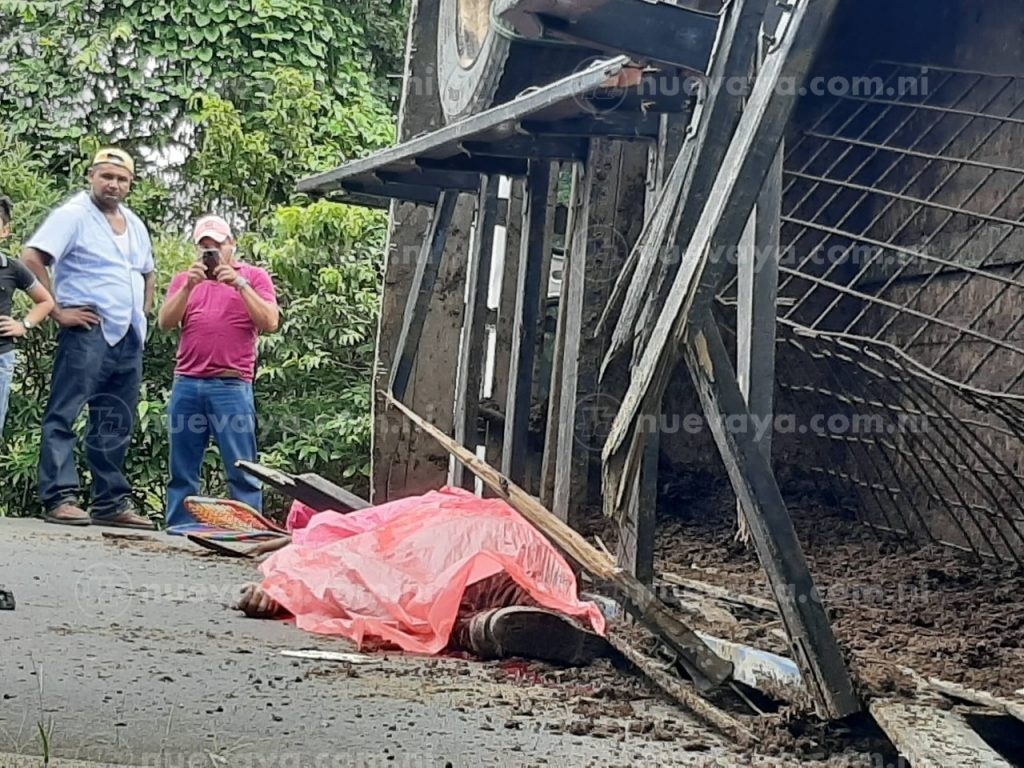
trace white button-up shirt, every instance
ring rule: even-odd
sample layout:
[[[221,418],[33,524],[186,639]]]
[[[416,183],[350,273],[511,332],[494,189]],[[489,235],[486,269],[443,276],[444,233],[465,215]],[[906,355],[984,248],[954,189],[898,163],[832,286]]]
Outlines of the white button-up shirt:
[[[89,193],[84,191],[77,194],[52,212],[28,242],[27,246],[51,255],[54,261],[55,299],[61,307],[89,306],[100,315],[103,336],[111,347],[122,340],[131,327],[135,329],[141,343],[146,339],[147,321],[144,313],[145,287],[144,276],[155,269],[150,236],[141,219],[124,205],[119,208],[126,222],[129,239],[128,257],[118,247],[113,229],[104,214],[92,201]]]

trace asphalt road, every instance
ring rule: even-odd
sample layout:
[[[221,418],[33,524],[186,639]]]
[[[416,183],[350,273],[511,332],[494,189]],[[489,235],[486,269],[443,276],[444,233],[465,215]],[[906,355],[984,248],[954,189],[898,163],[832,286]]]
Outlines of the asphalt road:
[[[346,641],[304,634],[287,623],[248,620],[229,608],[241,584],[254,578],[254,565],[207,555],[186,542],[159,534],[140,540],[110,540],[95,528],[75,530],[29,521],[0,519],[0,581],[15,591],[17,610],[0,614],[0,768],[43,764],[37,756],[122,765],[177,767],[259,766],[263,768],[321,766],[722,766],[739,764],[715,735],[654,694],[628,703],[634,712],[654,722],[671,722],[677,737],[666,741],[662,731],[607,738],[557,731],[572,718],[573,698],[548,683],[510,683],[495,676],[496,665],[456,659],[436,660],[396,655],[370,657],[365,663],[347,665],[282,657],[281,650],[311,648],[349,652]],[[615,718],[598,714],[589,719],[594,723]],[[49,734],[47,748],[39,731],[40,723]]]

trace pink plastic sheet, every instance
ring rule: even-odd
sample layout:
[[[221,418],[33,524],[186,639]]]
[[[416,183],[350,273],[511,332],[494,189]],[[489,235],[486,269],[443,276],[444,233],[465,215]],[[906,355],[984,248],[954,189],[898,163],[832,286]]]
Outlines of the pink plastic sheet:
[[[504,571],[542,606],[574,617],[603,635],[605,628],[604,618],[596,604],[579,600],[575,576],[566,561],[534,527],[501,499],[481,499],[463,489],[447,488],[346,514],[327,512],[313,514],[297,502],[289,518],[290,527],[309,523],[293,531],[293,542],[262,564],[264,590],[293,614],[299,627],[309,632],[346,636],[361,646],[366,638],[384,640],[407,651],[434,654],[446,647],[466,587]]]

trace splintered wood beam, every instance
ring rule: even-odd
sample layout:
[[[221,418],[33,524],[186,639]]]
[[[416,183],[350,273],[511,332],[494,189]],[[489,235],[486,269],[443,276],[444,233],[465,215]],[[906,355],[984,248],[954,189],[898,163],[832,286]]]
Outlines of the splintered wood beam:
[[[550,241],[546,236],[548,229],[548,199],[551,176],[551,162],[539,161],[531,164],[525,193],[526,199],[518,272],[511,358],[506,397],[505,424],[502,458],[502,472],[516,482],[525,483],[534,366],[536,353],[536,338],[542,293],[546,293],[547,277],[543,272],[545,253],[550,247]]]
[[[725,157],[671,287],[661,305],[656,322],[604,447],[605,461],[622,447],[654,381],[661,380],[674,363],[676,344],[682,340],[690,317],[703,318],[703,312],[693,313],[710,305],[714,292],[730,261],[775,158],[797,97],[798,87],[803,83],[839,0],[804,0],[796,5],[778,47],[766,56]]]
[[[762,566],[765,570],[789,638],[793,659],[797,662],[819,715],[825,718],[839,719],[861,710],[848,671],[770,465],[758,448],[751,430],[728,429],[727,424],[751,424],[750,416],[727,351],[713,317],[707,312],[684,350],[685,360],[734,491],[740,503]]]
[[[901,754],[916,768],[1011,768],[1010,764],[975,732],[964,718],[954,712],[942,709],[930,704],[905,702],[877,698],[869,704],[869,710],[881,728],[886,732]]]
[[[389,389],[398,398],[404,398],[406,393],[415,361],[420,339],[433,293],[436,280],[444,253],[448,235],[458,199],[458,193],[447,191],[442,193],[434,210],[428,235],[424,239],[417,263],[403,317],[403,321],[395,354]]]
[[[494,229],[497,218],[499,177],[487,176],[481,183],[478,199],[478,206],[473,251],[470,255],[467,274],[467,299],[464,313],[459,362],[457,371],[454,425],[456,441],[475,450],[479,435],[478,422],[480,394],[486,350],[485,325],[494,240]],[[456,461],[452,469],[451,485],[464,487],[464,466]]]
[[[622,304],[604,366],[631,342],[638,317],[645,301],[651,301],[660,288],[659,279],[677,259],[672,250],[681,231],[685,239],[693,230],[707,199],[737,126],[742,108],[742,93],[728,84],[746,81],[757,49],[757,41],[765,11],[766,0],[738,0],[729,5],[719,48],[715,53],[703,104],[691,119],[691,129],[675,162],[656,212],[650,221],[651,239],[637,243],[643,248],[635,256],[636,272],[623,275],[631,279]]]
[[[390,403],[461,462],[596,581],[613,589],[635,617],[679,655],[680,663],[701,690],[708,690],[729,680],[732,674],[732,665],[719,657],[687,626],[680,621],[649,588],[617,566],[609,556],[592,546],[577,532],[556,517],[527,492],[391,396],[383,393]]]
[[[692,688],[688,682],[679,678],[665,669],[664,665],[652,659],[635,646],[617,626],[613,625],[609,628],[608,640],[620,653],[656,685],[673,699],[690,710],[700,719],[716,728],[731,738],[741,747],[749,747],[759,743],[759,739],[748,726],[723,710],[713,705]]]

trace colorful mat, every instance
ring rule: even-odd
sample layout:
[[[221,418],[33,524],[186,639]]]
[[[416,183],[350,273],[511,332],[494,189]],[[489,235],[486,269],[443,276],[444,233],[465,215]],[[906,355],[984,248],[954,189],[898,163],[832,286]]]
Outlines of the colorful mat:
[[[181,535],[221,541],[242,541],[271,539],[288,535],[286,531],[245,503],[229,499],[220,499],[193,496],[185,499],[184,506],[194,522],[168,527],[167,532],[173,535]]]

